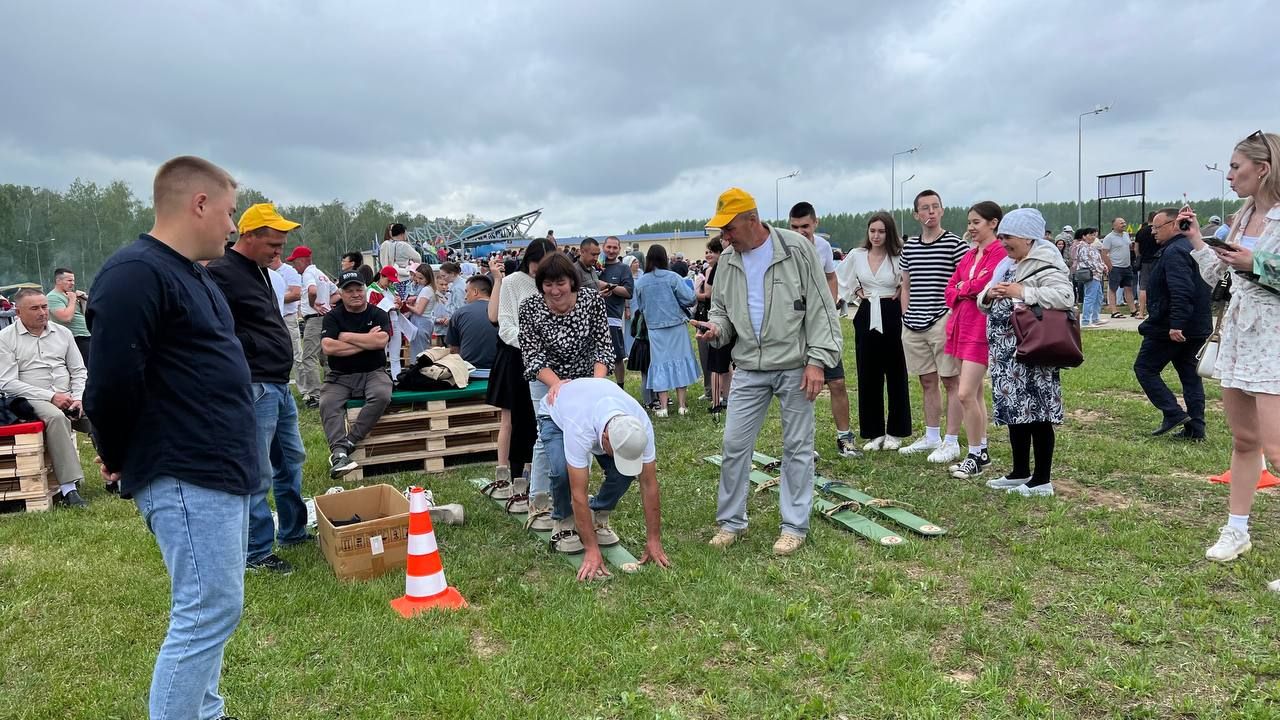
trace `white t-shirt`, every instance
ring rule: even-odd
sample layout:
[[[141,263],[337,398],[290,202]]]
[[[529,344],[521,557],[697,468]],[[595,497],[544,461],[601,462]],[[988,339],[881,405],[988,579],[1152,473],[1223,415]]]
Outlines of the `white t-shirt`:
[[[327,277],[316,265],[309,265],[301,275],[302,291],[300,305],[300,312],[303,317],[318,314],[307,301],[310,293],[310,288],[315,287],[316,291],[316,306],[328,306],[333,291],[332,286]]]
[[[653,428],[647,414],[637,401],[608,378],[581,378],[561,384],[554,405],[547,405],[545,397],[540,404],[539,414],[549,415],[563,433],[564,454],[567,466],[578,469],[589,468],[593,456],[605,454],[602,444],[602,436],[608,422],[617,415],[630,415],[639,420],[646,430],[647,444],[640,460],[646,463],[656,461],[656,452]]]
[[[286,280],[280,272],[274,269],[267,268],[273,289],[277,298],[277,304],[281,312],[282,316],[285,315],[284,308],[284,297],[287,290]]]
[[[757,339],[761,335],[764,316],[765,300],[765,275],[773,257],[773,238],[771,232],[762,245],[748,252],[741,253],[742,260],[747,280],[747,299],[749,316]]]
[[[469,260],[461,263],[461,277],[465,278],[469,278],[477,274],[478,274],[478,266],[473,262]]]
[[[302,284],[301,275],[290,265],[284,262],[277,271],[285,281],[286,288],[297,287],[301,289]],[[282,312],[285,316],[296,314],[299,308],[299,301],[294,301],[290,303],[284,303]]]
[[[835,273],[834,253],[830,244],[826,239],[819,235],[814,235],[814,242],[818,257],[821,261],[823,273],[828,275]]]

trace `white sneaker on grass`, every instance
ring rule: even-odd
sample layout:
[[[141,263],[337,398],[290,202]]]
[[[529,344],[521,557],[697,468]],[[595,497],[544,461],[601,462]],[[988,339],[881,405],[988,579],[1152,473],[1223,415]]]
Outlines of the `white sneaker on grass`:
[[[899,454],[908,455],[935,450],[942,446],[942,439],[930,440],[923,436],[912,443],[898,450]]]
[[[1206,550],[1206,559],[1218,562],[1230,562],[1251,549],[1252,546],[1248,532],[1238,530],[1229,526],[1223,526],[1220,530],[1220,537],[1214,545]]]
[[[1006,489],[1015,488],[1028,482],[1031,478],[1012,478],[1007,475],[989,480],[985,483],[987,488],[996,489]]]
[[[885,438],[883,437],[878,437],[865,443],[862,449],[865,451],[877,451],[883,448]]]
[[[1278,579],[1268,583],[1267,587],[1269,591],[1280,593],[1280,579]]]
[[[958,443],[953,442],[949,443],[941,443],[928,457],[927,460],[932,463],[948,463],[963,457],[964,453]]]
[[[1054,495],[1053,487],[1051,482],[1036,486],[1029,486],[1024,483],[1018,486],[1005,489],[1008,494],[1018,494],[1024,497],[1046,497]]]
[[[886,451],[900,450],[902,439],[891,435],[887,435],[882,438],[882,449]]]

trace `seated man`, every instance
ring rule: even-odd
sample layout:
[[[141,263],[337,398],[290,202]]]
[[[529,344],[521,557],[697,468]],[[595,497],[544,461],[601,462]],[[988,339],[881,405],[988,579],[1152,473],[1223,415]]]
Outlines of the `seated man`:
[[[493,284],[489,276],[477,275],[469,278],[466,282],[465,305],[452,315],[447,331],[446,342],[451,353],[460,354],[463,359],[479,369],[492,369],[496,353],[498,340],[497,327],[489,319],[489,305]]]
[[[348,455],[373,428],[390,402],[393,382],[386,368],[385,350],[392,329],[388,313],[367,303],[366,287],[356,270],[341,273],[338,283],[342,301],[323,317],[321,347],[328,359],[329,371],[321,388],[319,405],[322,423],[331,452],[331,477],[338,478],[352,471],[358,466]],[[364,403],[355,422],[347,428],[345,403],[352,397],[363,398]]]
[[[639,477],[647,536],[646,545],[639,564],[652,561],[666,568],[670,564],[661,545],[659,494],[656,476],[656,457],[653,428],[644,410],[635,399],[608,378],[585,378],[561,382],[550,388],[537,413],[541,419],[540,435],[547,454],[553,507],[551,516],[555,523],[551,543],[554,550],[569,554],[587,552],[578,576],[580,580],[609,576],[598,547],[616,545],[620,538],[609,528],[609,516],[635,478]],[[596,496],[587,497],[590,462],[593,454],[605,476]]]
[[[87,379],[87,372],[71,331],[63,326],[51,323],[47,298],[40,290],[23,288],[15,296],[17,321],[0,331],[0,393],[26,398],[45,425],[44,440],[52,460],[61,491],[56,501],[70,507],[83,507],[87,505],[77,491],[77,485],[84,477],[73,429],[90,432],[88,420],[83,416],[82,395]]]

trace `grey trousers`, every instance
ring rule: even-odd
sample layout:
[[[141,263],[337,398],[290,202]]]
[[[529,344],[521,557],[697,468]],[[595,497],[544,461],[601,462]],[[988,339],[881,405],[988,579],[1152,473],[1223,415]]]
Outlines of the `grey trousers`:
[[[39,400],[29,400],[39,418],[45,422],[44,441],[53,464],[58,484],[75,483],[84,480],[84,475],[78,452],[75,430],[88,433],[91,428],[88,420],[84,418],[74,421],[70,420],[63,412],[50,402]]]
[[[366,437],[376,424],[390,403],[392,392],[392,381],[387,371],[383,369],[366,373],[330,374],[320,392],[319,407],[322,423],[330,449],[334,451],[341,443],[353,447]],[[366,402],[361,408],[355,421],[348,428],[346,420],[346,401],[352,398],[361,398]]]
[[[320,392],[321,380],[321,339],[323,320],[320,316],[309,316],[304,323],[301,338],[301,359],[297,366],[297,388],[304,399],[317,398]]]
[[[717,523],[724,529],[740,533],[747,528],[747,502],[752,487],[749,478],[755,444],[773,398],[777,396],[780,402],[783,446],[779,503],[782,531],[802,536],[807,534],[813,494],[814,459],[814,403],[805,398],[801,385],[803,368],[781,371],[752,371],[739,368],[733,375],[723,442],[721,474],[717,500]]]
[[[301,331],[299,325],[299,317],[295,312],[294,314],[284,315],[283,318],[290,337],[293,350],[293,358],[295,367],[300,363],[302,346],[301,343]]]

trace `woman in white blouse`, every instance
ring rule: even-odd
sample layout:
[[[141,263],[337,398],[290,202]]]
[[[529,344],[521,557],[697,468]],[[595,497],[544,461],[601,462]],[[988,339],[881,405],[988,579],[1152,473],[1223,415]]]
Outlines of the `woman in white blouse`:
[[[858,389],[859,429],[866,450],[898,450],[902,439],[911,434],[910,398],[907,372],[901,338],[901,309],[899,300],[901,279],[900,260],[902,244],[892,216],[884,211],[872,215],[868,222],[867,235],[863,246],[853,250],[837,269],[841,295],[846,301],[854,326]],[[885,412],[885,393],[887,387],[888,401],[887,422]]]
[[[1280,158],[1280,135],[1257,131],[1237,144],[1231,157],[1227,179],[1239,197],[1246,199],[1223,246],[1205,244],[1193,211],[1186,207],[1177,220],[1188,223],[1194,257],[1206,282],[1213,286],[1225,274],[1231,275],[1232,295],[1221,321],[1221,341],[1212,376],[1221,382],[1223,407],[1233,439],[1228,523],[1221,528],[1219,540],[1205,552],[1209,560],[1227,563],[1252,548],[1247,523],[1266,456],[1274,462],[1280,457],[1280,353],[1275,349],[1280,342],[1280,275],[1274,266],[1280,262]],[[1280,590],[1280,580],[1271,589]]]

